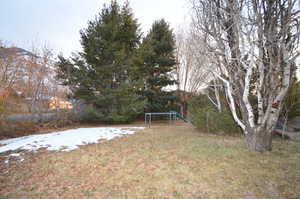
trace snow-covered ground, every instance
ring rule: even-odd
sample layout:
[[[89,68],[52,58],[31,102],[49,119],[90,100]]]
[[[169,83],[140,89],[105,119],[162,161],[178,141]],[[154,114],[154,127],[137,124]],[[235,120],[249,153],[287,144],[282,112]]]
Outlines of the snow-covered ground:
[[[35,151],[41,148],[44,148],[48,150],[55,150],[68,151],[76,149],[81,145],[84,145],[94,143],[98,143],[102,139],[108,140],[127,134],[132,134],[139,130],[145,129],[143,127],[99,127],[95,128],[81,128],[68,130],[46,134],[40,134],[11,139],[0,141],[0,154],[12,150],[20,150]],[[13,153],[8,156],[13,157],[18,157],[21,155],[18,153]]]

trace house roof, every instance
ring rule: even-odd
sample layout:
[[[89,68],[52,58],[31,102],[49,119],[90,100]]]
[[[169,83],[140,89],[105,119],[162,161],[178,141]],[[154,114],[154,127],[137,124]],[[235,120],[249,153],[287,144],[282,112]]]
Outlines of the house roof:
[[[30,56],[39,57],[34,54],[24,49],[16,47],[11,47],[7,48],[2,46],[0,46],[0,58],[3,57],[11,56],[15,55],[20,56],[26,56],[24,55]]]

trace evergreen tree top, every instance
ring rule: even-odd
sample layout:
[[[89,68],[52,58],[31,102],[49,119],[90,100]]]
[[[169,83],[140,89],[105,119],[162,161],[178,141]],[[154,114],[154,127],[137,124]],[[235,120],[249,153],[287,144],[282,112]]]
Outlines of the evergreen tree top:
[[[145,43],[150,43],[154,48],[155,53],[158,54],[166,54],[171,55],[174,53],[175,47],[175,34],[174,36],[173,31],[170,27],[169,23],[164,20],[166,19],[159,19],[161,20],[157,20],[153,23],[151,28],[148,34],[145,39]]]
[[[128,2],[121,6],[115,1],[111,1],[111,4],[107,6],[104,3],[103,8],[99,14],[92,20],[88,22],[88,27],[80,31],[81,37],[81,42],[83,49],[83,55],[86,59],[89,64],[94,64],[102,60],[106,60],[106,62],[102,64],[112,63],[116,58],[116,53],[122,51],[126,54],[130,53],[137,49],[139,45],[141,37],[141,33],[138,22],[133,13]]]

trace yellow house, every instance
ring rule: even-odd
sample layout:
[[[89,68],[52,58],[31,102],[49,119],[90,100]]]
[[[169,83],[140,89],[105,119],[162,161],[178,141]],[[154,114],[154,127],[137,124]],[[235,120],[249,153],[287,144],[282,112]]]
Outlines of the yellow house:
[[[50,100],[49,104],[49,108],[52,109],[72,109],[73,107],[73,106],[70,102],[60,99],[56,97],[52,97]]]

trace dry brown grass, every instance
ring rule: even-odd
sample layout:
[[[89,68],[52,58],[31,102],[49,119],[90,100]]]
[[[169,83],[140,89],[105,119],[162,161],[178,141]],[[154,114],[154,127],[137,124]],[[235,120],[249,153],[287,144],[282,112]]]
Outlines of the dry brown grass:
[[[135,134],[96,144],[85,146],[80,149],[69,152],[50,152],[28,153],[23,164],[13,160],[8,168],[1,161],[0,198],[62,198],[101,198],[105,199],[114,198],[198,198],[207,199],[211,198],[230,199],[239,198],[250,199],[275,198],[293,199],[300,198],[300,148],[299,143],[278,140],[274,140],[274,150],[263,154],[247,151],[244,147],[243,139],[239,137],[218,136],[199,133],[191,126],[184,124],[180,124],[176,126],[156,126]]]

